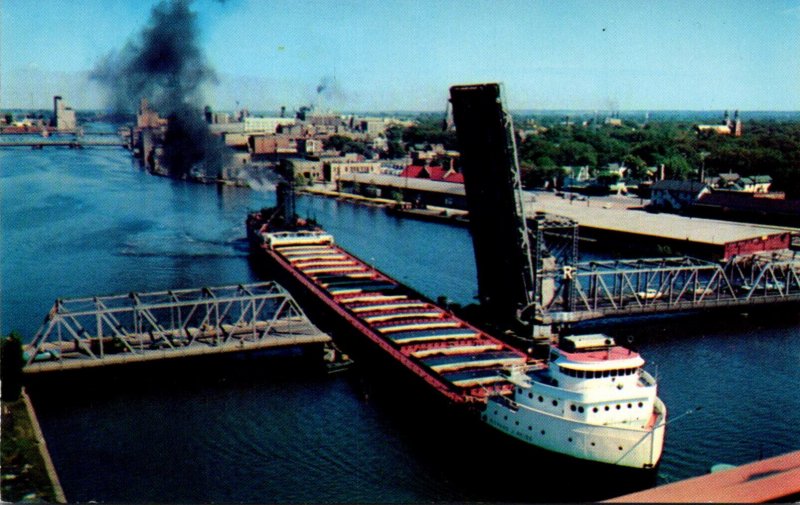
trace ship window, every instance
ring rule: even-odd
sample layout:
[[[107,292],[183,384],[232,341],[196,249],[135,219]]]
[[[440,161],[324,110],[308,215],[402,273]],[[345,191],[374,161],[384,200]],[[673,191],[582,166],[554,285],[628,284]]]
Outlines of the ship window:
[[[573,440],[572,437],[569,437],[568,440],[570,442],[574,441]]]
[[[624,447],[620,446],[619,445],[618,450],[622,451],[624,449],[622,448]]]
[[[610,406],[607,405],[604,407],[605,411],[609,411],[610,410]]]
[[[611,377],[617,377],[618,375],[618,370],[616,369],[612,370],[610,372]]]
[[[552,403],[553,406],[557,406],[558,405],[558,401],[557,400],[553,400]]]
[[[639,402],[638,405],[638,407],[642,408],[643,407],[643,403],[641,402]]]
[[[578,370],[577,373],[577,377],[580,378],[584,378],[585,376],[585,372],[582,370]]]
[[[619,404],[617,404],[616,407],[617,410],[620,410],[621,409],[621,405]]]
[[[533,398],[533,394],[532,393],[528,393],[528,397],[531,399]]]
[[[573,404],[574,405],[570,405],[570,410],[574,412],[577,409],[575,405]]]
[[[545,430],[541,430],[541,435],[545,435]]]
[[[538,399],[539,402],[543,402],[543,397],[541,396],[539,396]]]
[[[579,413],[583,413],[585,409],[584,408],[583,406],[579,406],[578,409]]]
[[[591,442],[591,446],[595,446],[595,442]]]
[[[518,394],[522,394],[522,388],[518,388]]]
[[[603,377],[609,377],[610,375],[610,371],[608,370],[604,370],[603,373]]]
[[[519,421],[515,421],[515,425],[519,425]]]
[[[592,409],[594,413],[597,413],[598,412],[598,408],[596,407],[595,407]]]
[[[532,431],[532,426],[529,425],[528,428],[529,431]]]
[[[630,410],[632,408],[632,404],[630,402],[629,404],[628,402],[627,406]]]

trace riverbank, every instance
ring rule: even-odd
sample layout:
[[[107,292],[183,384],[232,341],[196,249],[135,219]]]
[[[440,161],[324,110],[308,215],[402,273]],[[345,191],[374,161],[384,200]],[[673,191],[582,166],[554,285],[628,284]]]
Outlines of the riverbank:
[[[66,499],[51,459],[33,407],[24,389],[18,400],[2,402],[2,423],[3,431],[0,443],[2,456],[2,474],[0,478],[0,498],[4,502],[35,502],[66,503]]]

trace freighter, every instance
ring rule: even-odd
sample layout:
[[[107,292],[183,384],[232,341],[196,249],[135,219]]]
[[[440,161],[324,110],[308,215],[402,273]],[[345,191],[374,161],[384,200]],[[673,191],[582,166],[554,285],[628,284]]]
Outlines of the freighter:
[[[656,395],[656,381],[641,368],[645,361],[636,353],[617,345],[605,335],[563,337],[558,344],[552,343],[549,359],[537,360],[468,323],[337,246],[332,235],[314,225],[293,218],[285,220],[283,215],[293,216],[293,194],[278,189],[279,206],[249,214],[247,221],[248,236],[254,249],[276,269],[311,296],[322,302],[343,322],[455,404],[467,404],[480,412],[480,419],[488,425],[536,447],[580,459],[639,469],[655,469],[660,459],[664,440],[666,409]]]

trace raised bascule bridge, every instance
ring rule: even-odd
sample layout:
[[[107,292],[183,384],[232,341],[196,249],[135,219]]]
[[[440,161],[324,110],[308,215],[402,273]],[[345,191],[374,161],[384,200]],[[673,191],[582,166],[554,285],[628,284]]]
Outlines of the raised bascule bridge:
[[[743,240],[724,246],[724,261],[711,261],[688,256],[579,262],[577,222],[568,217],[538,212],[530,219],[526,218],[511,115],[503,110],[500,84],[480,84],[451,87],[451,100],[462,159],[468,208],[478,276],[479,300],[493,322],[525,338],[547,337],[553,327],[595,319],[717,309],[800,302],[800,255],[788,249],[759,251],[758,243],[775,246],[767,239]],[[735,254],[729,249],[747,244],[748,254]]]

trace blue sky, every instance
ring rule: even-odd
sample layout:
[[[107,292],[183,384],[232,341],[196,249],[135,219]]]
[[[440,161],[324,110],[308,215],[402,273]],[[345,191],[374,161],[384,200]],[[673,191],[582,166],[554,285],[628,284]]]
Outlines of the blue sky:
[[[220,77],[218,85],[205,88],[205,99],[217,110],[235,110],[237,102],[254,110],[273,110],[285,104],[290,111],[305,103],[336,110],[444,110],[450,84],[493,81],[504,82],[507,104],[513,109],[587,109],[800,110],[800,0],[772,1],[607,1],[329,0],[195,0],[191,6],[198,12],[202,46],[209,62]],[[102,92],[85,77],[99,59],[137,35],[148,20],[154,0],[0,0],[0,107],[49,107],[52,94],[61,94],[76,108],[102,107]],[[316,87],[323,79],[335,91],[317,96]]]

